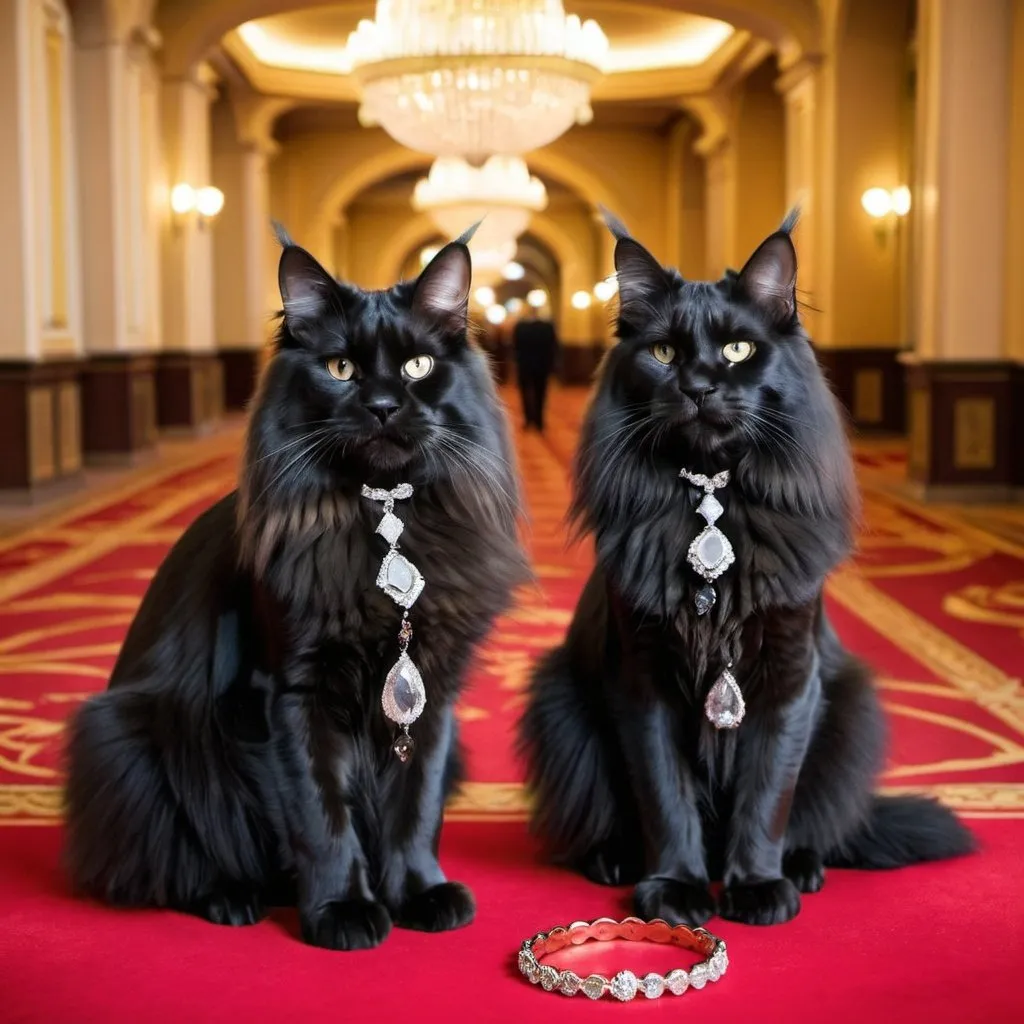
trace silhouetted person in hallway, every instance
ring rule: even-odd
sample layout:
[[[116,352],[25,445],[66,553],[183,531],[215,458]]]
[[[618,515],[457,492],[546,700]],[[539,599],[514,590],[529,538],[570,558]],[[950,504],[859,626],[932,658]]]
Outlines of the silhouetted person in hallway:
[[[540,316],[534,309],[530,314],[517,322],[513,332],[513,343],[518,372],[518,385],[521,392],[526,430],[533,427],[543,431],[544,408],[548,379],[554,368],[558,347],[558,341],[553,322]]]

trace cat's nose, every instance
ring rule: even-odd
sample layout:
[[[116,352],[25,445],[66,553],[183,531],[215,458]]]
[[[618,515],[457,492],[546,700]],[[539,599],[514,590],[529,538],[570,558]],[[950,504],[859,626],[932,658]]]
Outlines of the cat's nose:
[[[700,386],[694,386],[686,387],[682,389],[685,394],[692,399],[697,406],[701,406],[706,398],[717,391],[717,386],[713,385],[704,385]]]
[[[378,418],[382,425],[387,423],[388,419],[400,408],[399,402],[390,396],[384,395],[380,395],[367,402],[367,408]]]

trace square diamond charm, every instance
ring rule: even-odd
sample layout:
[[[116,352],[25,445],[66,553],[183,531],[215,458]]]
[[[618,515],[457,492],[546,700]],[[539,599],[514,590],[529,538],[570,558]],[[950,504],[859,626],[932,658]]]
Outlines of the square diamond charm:
[[[390,544],[395,544],[404,529],[404,522],[391,512],[386,512],[377,527],[375,532],[382,536]]]
[[[724,508],[719,501],[715,498],[713,494],[707,493],[697,507],[697,512],[704,517],[709,525],[713,525],[724,512]]]

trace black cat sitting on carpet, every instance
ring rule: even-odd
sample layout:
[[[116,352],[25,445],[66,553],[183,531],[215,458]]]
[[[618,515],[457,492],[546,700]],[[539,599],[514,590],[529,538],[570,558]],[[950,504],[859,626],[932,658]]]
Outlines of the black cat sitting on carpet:
[[[369,293],[336,281],[283,234],[279,277],[284,308],[279,337],[252,411],[238,489],[194,521],[161,565],[129,630],[106,692],[88,701],[70,729],[66,857],[76,888],[117,905],[170,907],[222,924],[252,924],[282,897],[297,904],[303,939],[334,950],[370,947],[384,940],[392,925],[434,931],[465,926],[476,912],[472,893],[462,884],[447,881],[437,860],[443,805],[461,775],[454,706],[474,650],[529,572],[518,539],[518,495],[506,425],[484,356],[467,340],[467,302],[471,277],[468,236],[444,247],[416,281]],[[385,715],[381,688],[405,646],[421,674],[425,703],[408,740]],[[385,573],[392,597],[375,582],[395,534],[380,522],[388,504],[362,494],[363,486],[398,491],[392,514],[403,523],[400,561]],[[405,672],[391,695],[391,715],[418,707],[416,681]],[[409,612],[410,640],[399,600],[418,588],[417,568],[426,584]]]
[[[533,825],[556,858],[603,884],[634,882],[637,915],[697,925],[715,914],[751,924],[783,923],[798,913],[801,893],[821,889],[827,865],[883,869],[971,851],[973,838],[949,810],[924,798],[880,798],[871,792],[884,757],[884,720],[868,669],[844,649],[827,618],[822,597],[826,577],[852,550],[857,491],[843,422],[797,316],[793,215],[754,252],[742,271],[715,282],[689,282],[657,262],[610,214],[619,286],[618,342],[602,367],[578,447],[573,513],[581,531],[594,534],[597,559],[564,644],[544,657],[534,674],[520,733],[535,801]],[[708,888],[711,879],[724,882],[718,901]]]

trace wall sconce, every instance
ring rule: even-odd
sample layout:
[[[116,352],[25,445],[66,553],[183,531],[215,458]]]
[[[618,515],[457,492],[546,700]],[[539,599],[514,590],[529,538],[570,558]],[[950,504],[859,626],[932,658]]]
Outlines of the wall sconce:
[[[870,188],[861,195],[861,204],[866,213],[876,221],[876,235],[880,244],[884,245],[897,220],[907,215],[911,207],[911,192],[907,186],[899,186],[891,190],[879,187]]]
[[[573,308],[579,310],[585,310],[591,306],[591,295],[589,291],[580,290],[573,294],[570,301]]]
[[[594,297],[600,302],[605,303],[609,301],[616,293],[618,289],[617,281],[615,275],[612,275],[596,283],[593,289]]]
[[[224,204],[224,193],[219,189],[209,185],[198,189],[187,183],[177,183],[172,189],[170,196],[170,205],[176,221],[176,226],[180,228],[186,218],[194,212],[199,226],[203,230],[221,211]]]

